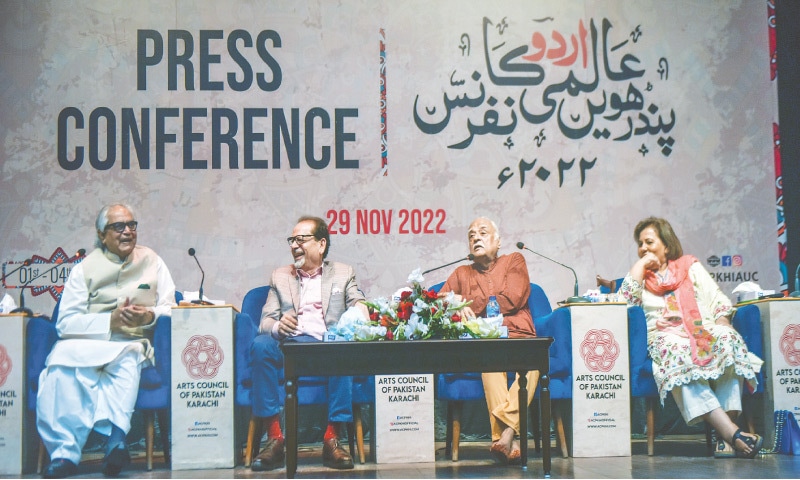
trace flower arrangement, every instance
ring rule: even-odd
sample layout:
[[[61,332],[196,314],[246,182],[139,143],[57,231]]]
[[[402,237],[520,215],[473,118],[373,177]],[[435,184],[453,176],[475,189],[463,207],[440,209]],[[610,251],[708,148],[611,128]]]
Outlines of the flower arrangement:
[[[367,341],[378,340],[414,340],[435,338],[442,339],[454,339],[463,337],[482,338],[497,338],[501,335],[502,316],[486,319],[482,318],[466,321],[461,312],[471,301],[456,301],[455,295],[451,292],[441,298],[435,291],[426,289],[421,284],[425,281],[418,268],[408,276],[408,283],[412,286],[401,289],[391,298],[380,297],[372,301],[365,302],[370,312],[370,317],[366,320],[356,309],[351,309],[346,312],[331,332],[347,340]]]

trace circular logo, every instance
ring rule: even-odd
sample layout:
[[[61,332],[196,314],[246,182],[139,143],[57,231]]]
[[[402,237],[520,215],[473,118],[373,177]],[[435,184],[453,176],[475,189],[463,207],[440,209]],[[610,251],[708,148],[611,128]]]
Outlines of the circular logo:
[[[580,354],[583,359],[586,366],[591,372],[607,372],[612,369],[616,360],[619,356],[620,352],[619,344],[615,340],[613,333],[605,329],[594,329],[587,332],[583,340],[580,345]]]
[[[788,324],[782,334],[779,341],[779,347],[788,365],[795,366],[800,366],[800,325],[796,324]]]
[[[12,369],[12,364],[11,359],[8,354],[4,346],[0,344],[0,388],[4,385]]]
[[[186,346],[182,352],[181,358],[184,365],[189,376],[195,379],[210,379],[216,376],[224,358],[223,352],[217,340],[214,336],[206,335],[195,335],[189,339]]]

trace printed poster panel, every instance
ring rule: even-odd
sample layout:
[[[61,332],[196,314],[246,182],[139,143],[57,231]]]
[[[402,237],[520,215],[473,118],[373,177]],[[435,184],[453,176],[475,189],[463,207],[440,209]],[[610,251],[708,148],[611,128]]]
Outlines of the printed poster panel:
[[[376,419],[376,455],[377,463],[414,463],[435,462],[434,423],[434,386],[432,373],[423,375],[379,375],[375,377]]]
[[[233,309],[229,306],[214,307],[180,307],[172,309],[172,409],[172,470],[188,469],[233,468],[236,460],[234,442],[234,370]]]
[[[27,317],[19,313],[9,315],[0,315],[0,475],[6,475],[15,476],[23,473],[24,465],[23,446],[27,444],[23,427],[25,423],[25,359],[24,336]]]
[[[630,386],[628,342],[627,306],[623,304],[615,305],[590,305],[569,307],[572,319],[573,383],[573,457],[631,456]]]
[[[744,280],[778,291],[784,283],[775,246],[776,201],[775,140],[776,97],[770,75],[768,6],[759,1],[699,0],[571,0],[453,0],[425,1],[355,0],[105,1],[10,1],[0,2],[1,110],[0,127],[0,262],[10,267],[37,256],[48,260],[59,246],[68,256],[82,248],[90,251],[95,238],[94,217],[102,204],[123,201],[136,208],[139,242],[153,248],[165,261],[181,290],[198,290],[200,273],[186,249],[194,248],[205,272],[205,294],[238,305],[250,287],[267,284],[270,270],[293,261],[285,241],[299,215],[311,214],[324,218],[332,235],[329,258],[353,265],[364,293],[371,298],[400,288],[413,268],[428,269],[466,256],[466,228],[479,214],[497,221],[503,241],[500,254],[513,252],[517,242],[574,268],[583,294],[599,273],[611,279],[622,275],[637,258],[631,230],[646,215],[666,216],[674,226],[686,252],[698,256],[727,293]],[[529,273],[554,303],[573,294],[572,273],[527,252]],[[34,311],[51,312],[64,276],[40,278],[24,289]],[[452,268],[429,274],[428,286],[446,279]],[[24,278],[14,277],[8,287],[14,297]]]

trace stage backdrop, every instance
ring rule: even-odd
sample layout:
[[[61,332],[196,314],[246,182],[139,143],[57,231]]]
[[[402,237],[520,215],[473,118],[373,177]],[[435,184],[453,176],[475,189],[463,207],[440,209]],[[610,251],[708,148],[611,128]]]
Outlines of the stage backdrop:
[[[248,289],[267,283],[272,269],[291,260],[286,240],[298,215],[313,214],[327,219],[332,235],[330,258],[353,264],[365,293],[371,297],[392,293],[415,267],[426,269],[467,256],[466,227],[479,214],[496,220],[503,236],[501,253],[515,252],[517,241],[576,270],[582,292],[595,286],[595,275],[622,277],[637,257],[631,229],[648,214],[670,219],[687,252],[695,255],[711,270],[727,293],[747,279],[769,289],[785,289],[778,258],[773,130],[777,104],[769,73],[767,5],[756,1],[402,1],[350,0],[110,2],[78,1],[2,2],[0,38],[0,257],[8,273],[29,257],[35,264],[6,278],[9,293],[59,257],[66,262],[54,275],[32,281],[25,298],[37,311],[50,312],[77,249],[93,249],[95,215],[101,205],[122,200],[137,208],[140,244],[154,248],[168,264],[180,290],[198,290],[201,274],[187,250],[193,247],[205,272],[205,295],[238,305]],[[525,251],[532,282],[542,285],[553,303],[573,294],[571,271]],[[428,284],[444,280],[454,266],[428,274]]]

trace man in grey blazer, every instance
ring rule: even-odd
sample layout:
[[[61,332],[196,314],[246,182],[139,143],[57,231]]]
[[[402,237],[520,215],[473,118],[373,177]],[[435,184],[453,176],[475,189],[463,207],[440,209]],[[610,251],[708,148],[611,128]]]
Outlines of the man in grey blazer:
[[[294,259],[293,264],[277,268],[271,275],[269,294],[262,312],[258,335],[254,341],[251,350],[253,373],[253,416],[267,418],[268,442],[250,466],[253,471],[262,471],[282,467],[285,457],[284,442],[279,415],[283,404],[282,391],[279,387],[279,379],[282,375],[283,359],[280,342],[321,342],[325,331],[337,322],[346,309],[357,305],[366,317],[365,297],[358,287],[353,268],[349,265],[325,260],[330,246],[330,238],[326,222],[318,217],[304,216],[299,219],[287,241]],[[352,457],[339,443],[339,434],[343,423],[352,421],[352,377],[330,377],[328,387],[328,425],[323,440],[323,465],[337,469],[353,469]]]

